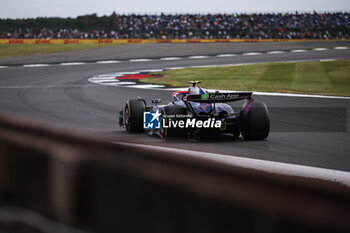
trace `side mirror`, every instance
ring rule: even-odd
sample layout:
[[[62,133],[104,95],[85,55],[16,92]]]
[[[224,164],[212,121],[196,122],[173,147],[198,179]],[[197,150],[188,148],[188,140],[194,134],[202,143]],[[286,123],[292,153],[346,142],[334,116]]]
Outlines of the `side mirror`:
[[[156,105],[160,103],[161,103],[161,99],[154,99],[153,98],[152,103]]]

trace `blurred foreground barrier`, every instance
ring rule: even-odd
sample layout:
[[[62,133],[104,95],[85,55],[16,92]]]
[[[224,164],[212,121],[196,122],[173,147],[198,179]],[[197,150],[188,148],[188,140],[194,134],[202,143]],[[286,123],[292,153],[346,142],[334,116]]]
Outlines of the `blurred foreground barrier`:
[[[71,132],[50,125],[21,118],[12,118],[0,116],[0,209],[7,207],[24,208],[81,230],[93,232],[171,232],[175,233],[237,232],[350,232],[350,189],[341,185],[317,180],[271,174],[227,165],[178,153],[162,153],[154,149],[141,149],[129,145],[108,143],[99,135],[87,136],[85,132]],[[0,231],[2,226],[0,218]]]

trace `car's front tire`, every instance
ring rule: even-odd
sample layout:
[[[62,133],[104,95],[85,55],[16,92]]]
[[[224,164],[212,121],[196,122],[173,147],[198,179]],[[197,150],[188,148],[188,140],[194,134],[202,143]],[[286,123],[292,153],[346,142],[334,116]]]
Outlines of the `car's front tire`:
[[[145,104],[143,100],[135,99],[131,100],[127,100],[124,111],[124,124],[127,132],[130,133],[140,133],[144,132],[143,123],[143,114],[146,108]]]

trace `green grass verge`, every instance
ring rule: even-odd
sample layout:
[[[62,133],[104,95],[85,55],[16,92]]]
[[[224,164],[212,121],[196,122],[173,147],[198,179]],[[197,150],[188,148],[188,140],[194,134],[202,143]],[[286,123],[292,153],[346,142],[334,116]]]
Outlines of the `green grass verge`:
[[[250,65],[204,68],[195,68],[172,70],[155,73],[163,76],[160,78],[148,78],[140,80],[144,82],[177,87],[182,86],[186,86],[188,80],[202,80],[201,86],[205,88],[229,90],[254,91],[297,93],[331,95],[350,96],[350,60],[342,60],[338,61],[312,62],[276,63],[266,63]]]
[[[99,48],[117,46],[119,45],[114,44],[0,44],[0,58],[18,56],[24,55],[41,54],[42,54],[67,51],[80,50]]]

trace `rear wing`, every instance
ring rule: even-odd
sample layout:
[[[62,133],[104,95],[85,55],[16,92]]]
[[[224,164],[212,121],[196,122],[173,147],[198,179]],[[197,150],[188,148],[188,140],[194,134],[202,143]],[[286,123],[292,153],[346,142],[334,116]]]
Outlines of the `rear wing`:
[[[194,95],[188,95],[186,99],[183,100],[186,101],[197,102],[202,103],[216,103],[220,102],[222,103],[227,102],[231,102],[246,99],[251,99],[252,93],[253,92],[237,92],[233,93],[213,93]]]

